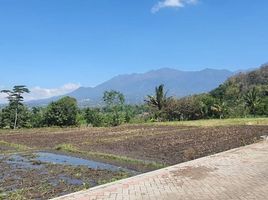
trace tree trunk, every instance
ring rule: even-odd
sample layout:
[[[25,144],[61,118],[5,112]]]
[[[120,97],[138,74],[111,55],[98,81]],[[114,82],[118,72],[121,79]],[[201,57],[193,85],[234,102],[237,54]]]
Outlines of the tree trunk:
[[[17,124],[18,112],[18,108],[16,108],[15,113],[15,118],[14,125],[14,129],[16,129]]]

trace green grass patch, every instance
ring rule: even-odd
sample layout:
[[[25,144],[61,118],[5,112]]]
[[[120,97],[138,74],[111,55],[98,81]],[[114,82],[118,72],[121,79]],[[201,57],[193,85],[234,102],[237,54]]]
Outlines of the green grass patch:
[[[7,146],[13,148],[17,150],[23,151],[26,150],[30,150],[31,148],[24,145],[19,144],[11,143],[1,140],[0,141],[0,145]]]
[[[72,145],[70,144],[59,144],[61,145],[57,145],[54,149],[58,151],[68,152],[71,153],[75,153],[87,156],[98,159],[110,161],[117,161],[115,162],[130,164],[144,167],[150,169],[159,169],[165,167],[166,167],[166,165],[159,163],[153,162],[130,158],[125,156],[120,156],[112,154],[97,152],[83,151],[78,149]]]
[[[152,124],[160,125],[185,126],[191,126],[204,127],[223,126],[243,125],[268,125],[268,118],[232,118],[228,119],[215,119],[203,120],[185,121],[164,122],[158,122]]]
[[[77,148],[70,144],[60,144],[61,145],[57,145],[55,148],[55,150],[60,151],[68,152],[73,153],[78,153],[80,152]]]

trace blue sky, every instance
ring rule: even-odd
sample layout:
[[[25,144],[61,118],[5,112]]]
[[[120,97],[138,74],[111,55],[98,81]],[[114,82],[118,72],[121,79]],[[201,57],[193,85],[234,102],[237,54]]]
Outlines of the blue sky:
[[[10,87],[16,84],[24,84],[41,93],[37,95],[50,95],[71,91],[80,85],[87,86],[94,86],[118,74],[141,72],[166,67],[184,70],[199,70],[205,68],[215,68],[235,70],[256,67],[268,61],[267,55],[268,49],[268,0],[262,0],[255,1],[249,0],[22,0],[0,0],[0,66],[2,75],[0,81],[0,88]]]

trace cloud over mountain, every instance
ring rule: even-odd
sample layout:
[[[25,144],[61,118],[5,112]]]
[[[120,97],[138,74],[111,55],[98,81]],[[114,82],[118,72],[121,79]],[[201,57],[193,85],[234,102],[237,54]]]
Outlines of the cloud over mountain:
[[[71,92],[79,88],[81,84],[69,83],[57,88],[43,88],[38,86],[31,88],[29,88],[31,92],[29,94],[25,94],[24,96],[26,101],[28,101],[40,99],[50,98],[50,97],[63,95]],[[0,93],[0,103],[4,103],[7,102],[6,98],[6,94]],[[3,86],[0,88],[3,89]]]

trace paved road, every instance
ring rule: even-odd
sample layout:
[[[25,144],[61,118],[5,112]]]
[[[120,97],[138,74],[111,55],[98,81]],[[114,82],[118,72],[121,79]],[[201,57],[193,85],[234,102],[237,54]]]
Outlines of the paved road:
[[[180,164],[170,167],[116,182],[93,188],[92,189],[57,198],[57,200],[133,200],[138,199],[151,200],[222,200],[226,199],[230,200],[250,200],[254,199],[259,200],[268,200],[268,142],[262,142],[232,150],[211,156]]]

